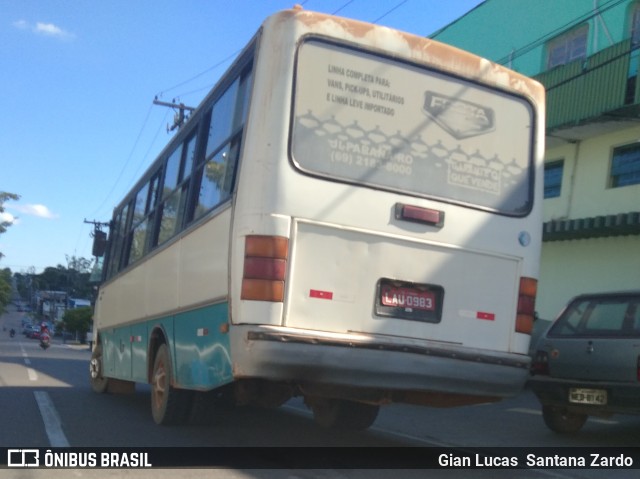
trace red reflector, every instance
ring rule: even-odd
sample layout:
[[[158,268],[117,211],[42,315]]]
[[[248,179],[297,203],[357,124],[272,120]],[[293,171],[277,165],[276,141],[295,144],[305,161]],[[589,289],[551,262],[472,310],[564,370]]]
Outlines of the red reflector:
[[[442,227],[444,222],[444,212],[436,210],[398,203],[396,205],[396,218],[398,219],[426,224],[439,227]]]
[[[311,298],[314,298],[332,300],[333,298],[333,293],[328,291],[324,291],[311,289],[309,294]]]

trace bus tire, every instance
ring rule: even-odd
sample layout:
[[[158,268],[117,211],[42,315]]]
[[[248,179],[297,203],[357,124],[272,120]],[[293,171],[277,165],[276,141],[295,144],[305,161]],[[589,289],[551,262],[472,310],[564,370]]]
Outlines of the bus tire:
[[[92,354],[89,367],[90,377],[90,383],[93,391],[99,393],[106,393],[109,385],[109,378],[103,376],[103,361],[102,346],[99,342],[94,348]]]
[[[341,399],[327,398],[314,398],[310,402],[314,417],[315,422],[320,426],[327,429],[335,429],[364,430],[370,427],[376,420],[379,410],[379,406]]]
[[[565,434],[577,432],[584,426],[588,416],[583,414],[571,413],[565,410],[556,408],[549,406],[543,406],[542,411],[544,421],[547,427],[556,433]]]
[[[190,391],[181,390],[173,387],[173,374],[170,354],[166,344],[161,344],[156,355],[151,380],[151,405],[152,415],[155,422],[160,425],[172,425],[184,423],[187,419],[190,407]]]

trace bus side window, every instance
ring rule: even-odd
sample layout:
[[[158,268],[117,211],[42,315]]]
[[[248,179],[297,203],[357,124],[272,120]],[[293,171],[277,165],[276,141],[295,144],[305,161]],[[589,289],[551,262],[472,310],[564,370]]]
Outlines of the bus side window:
[[[197,195],[193,220],[196,220],[217,206],[230,198],[233,187],[239,154],[242,131],[247,115],[249,99],[249,90],[252,76],[250,66],[241,77],[237,78],[212,107],[209,118],[209,131],[206,148],[205,161],[198,165],[196,169],[198,175],[194,184]]]
[[[109,233],[112,235],[108,260],[107,278],[110,278],[119,272],[121,268],[125,235],[125,230],[129,207],[130,205],[126,204],[117,214],[114,223],[114,229]]]
[[[189,185],[196,153],[197,134],[193,134],[171,154],[166,163],[166,172],[162,195],[162,201],[158,209],[160,217],[154,239],[154,244],[162,244],[180,231],[184,225],[189,193]]]

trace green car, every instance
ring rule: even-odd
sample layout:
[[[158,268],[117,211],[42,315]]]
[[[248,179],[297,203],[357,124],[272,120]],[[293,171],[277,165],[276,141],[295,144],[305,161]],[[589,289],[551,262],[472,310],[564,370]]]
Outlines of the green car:
[[[575,432],[582,428],[589,416],[607,417],[615,413],[640,414],[640,291],[588,294],[575,297],[538,341],[533,358],[529,385],[541,402],[544,422],[552,430],[559,433]]]

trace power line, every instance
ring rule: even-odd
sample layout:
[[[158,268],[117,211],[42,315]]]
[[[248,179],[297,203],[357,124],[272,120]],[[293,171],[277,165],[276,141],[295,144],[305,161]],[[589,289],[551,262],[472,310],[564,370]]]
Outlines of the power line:
[[[406,3],[407,3],[408,0],[403,0],[397,4],[389,10],[379,17],[371,22],[371,23],[376,24],[383,18],[399,8]]]
[[[155,97],[160,98],[167,93],[190,83],[199,78],[211,72],[236,57],[242,50],[242,48],[225,57],[213,65],[189,78],[162,90]],[[114,184],[104,200],[96,210],[94,216],[102,209],[112,194],[119,183],[131,159],[149,119],[153,103],[148,111],[145,119],[132,148]],[[370,23],[375,24],[408,2],[408,0],[402,0]],[[338,13],[356,0],[348,0],[331,14],[334,15]],[[203,87],[184,94],[180,96],[196,93],[211,87]],[[143,159],[145,160],[158,134],[157,132],[156,135]],[[310,0],[305,0],[300,4],[303,6]]]
[[[159,92],[156,96],[160,98],[166,93],[180,87],[185,85],[193,81],[214,70],[230,60],[236,57],[242,50],[240,49],[229,55],[215,64],[203,71],[197,74],[192,77],[181,82],[171,87],[165,89]]]
[[[130,161],[146,127],[153,108],[153,104],[151,104],[147,112],[147,114],[144,120],[141,128],[137,136],[133,146],[123,165],[121,170],[111,189],[99,207],[97,207],[92,216],[96,216],[105,205],[115,190],[117,186],[122,178],[124,172]],[[165,116],[166,119],[166,113]]]
[[[335,15],[352,3],[356,0],[349,0],[336,10],[331,13],[331,15]]]
[[[570,28],[593,18],[600,14],[617,6],[626,0],[609,0],[609,2],[595,10],[589,10],[582,15],[577,17],[563,25],[558,27],[509,54],[497,60],[496,63],[501,64],[505,64],[510,61],[526,54],[555,36],[561,32],[570,29]]]

